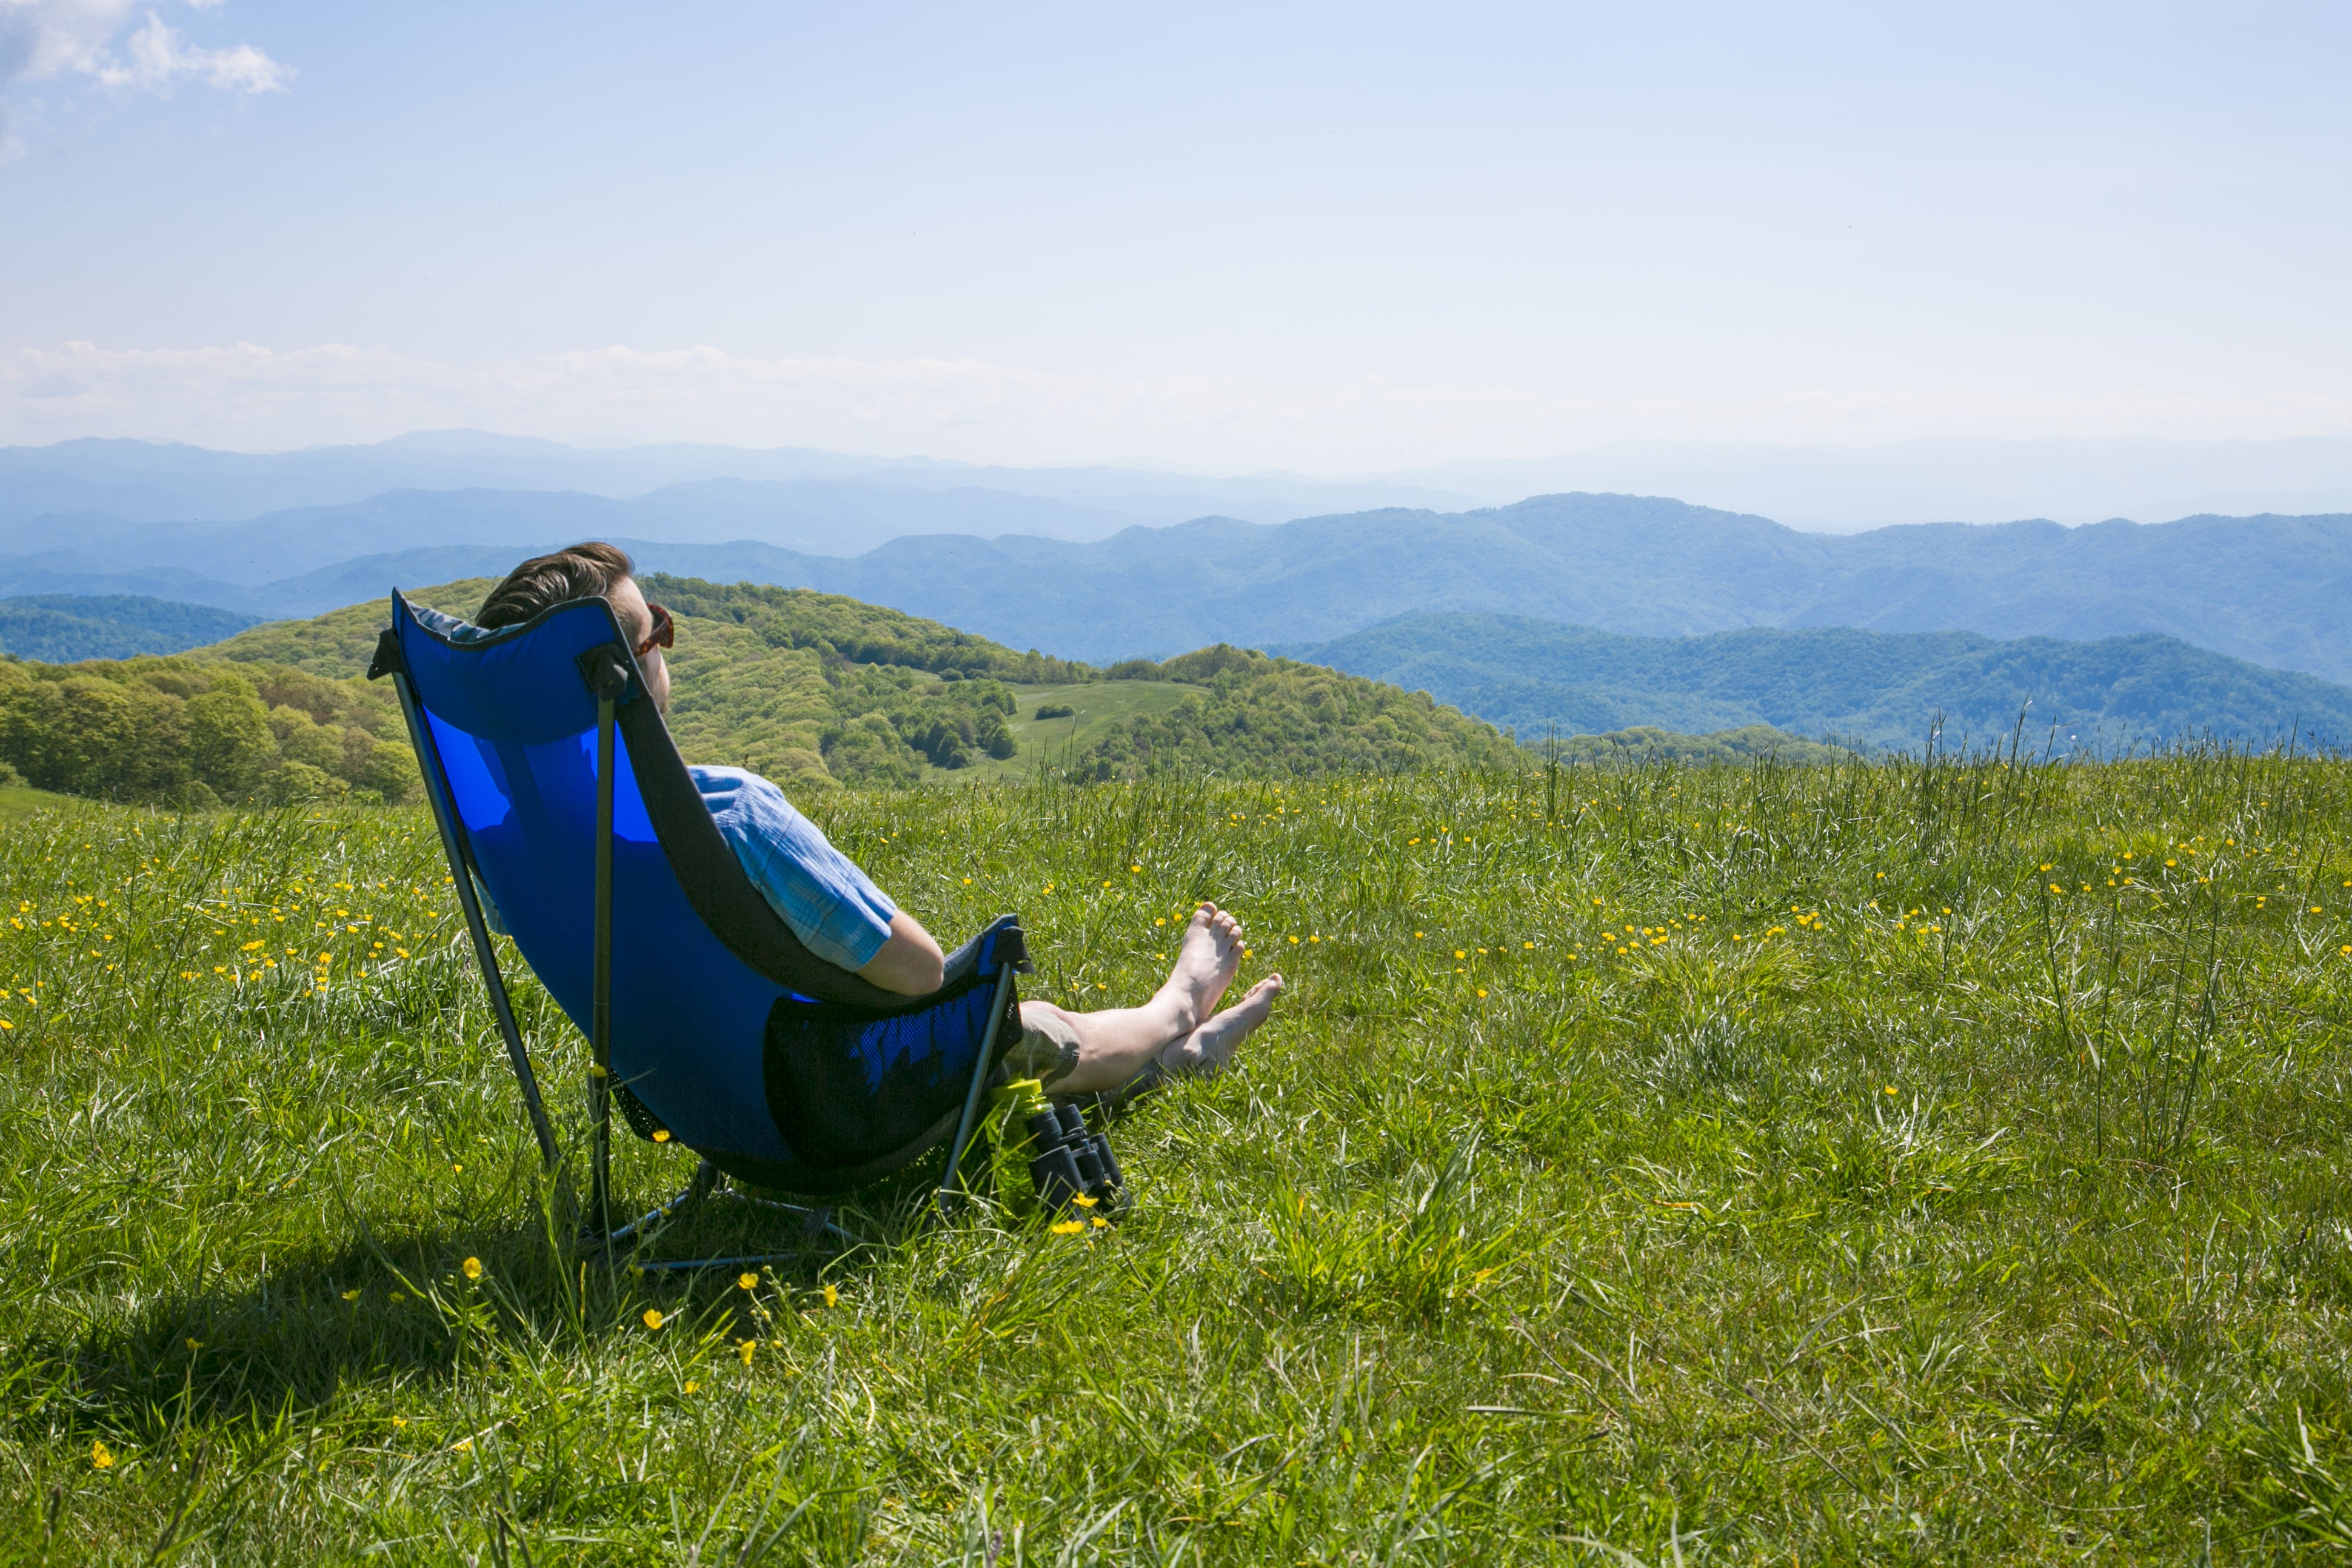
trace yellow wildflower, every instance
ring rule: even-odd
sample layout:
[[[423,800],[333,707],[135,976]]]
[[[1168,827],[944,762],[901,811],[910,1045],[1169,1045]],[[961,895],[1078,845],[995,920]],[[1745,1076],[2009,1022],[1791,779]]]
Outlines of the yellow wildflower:
[[[648,1329],[656,1330],[663,1326],[665,1316],[658,1309],[647,1308],[642,1315],[642,1321]]]
[[[115,1462],[113,1458],[103,1443],[94,1439],[91,1446],[90,1459],[93,1468],[100,1469],[111,1468]]]
[[[747,1271],[739,1275],[737,1282],[740,1289],[748,1291],[753,1290],[759,1282],[757,1274]]]
[[[1050,1228],[1052,1234],[1059,1236],[1073,1236],[1082,1233],[1087,1228],[1082,1222],[1076,1220],[1069,1220],[1055,1223]]]
[[[468,1256],[462,1264],[462,1271],[469,1281],[479,1281],[483,1272],[483,1267],[478,1258]]]

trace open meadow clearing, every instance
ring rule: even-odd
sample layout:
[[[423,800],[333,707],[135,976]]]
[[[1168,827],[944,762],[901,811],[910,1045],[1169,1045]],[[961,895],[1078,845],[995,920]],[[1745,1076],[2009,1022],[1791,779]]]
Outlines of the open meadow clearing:
[[[2215,754],[2101,766],[1658,767],[1248,784],[1014,785],[813,797],[819,823],[943,936],[1017,910],[1040,957],[1024,992],[1075,1005],[1139,999],[1195,899],[1230,905],[1291,989],[1230,1076],[1174,1086],[1111,1126],[1138,1204],[1118,1226],[1063,1236],[971,1213],[934,1224],[911,1182],[841,1212],[866,1247],[746,1277],[617,1276],[569,1257],[570,1193],[546,1187],[421,809],[173,815],[94,806],[40,810],[0,825],[0,1559],[39,1562],[968,1563],[2252,1561],[2352,1548],[2352,767]],[[527,979],[523,1021],[582,1165],[584,1045]],[[682,1184],[688,1157],[624,1138],[618,1180],[633,1203]],[[772,1223],[722,1239],[794,1240]]]

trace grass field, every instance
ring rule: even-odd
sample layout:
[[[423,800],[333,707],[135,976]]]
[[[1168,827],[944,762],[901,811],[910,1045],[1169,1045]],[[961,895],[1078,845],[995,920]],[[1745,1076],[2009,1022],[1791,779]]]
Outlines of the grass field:
[[[11,823],[39,810],[71,806],[70,798],[47,791],[19,786],[0,786],[0,823]]]
[[[2352,1119],[2352,770],[2334,763],[2207,757],[2095,768],[1654,768],[1263,786],[1005,787],[823,799],[824,825],[940,932],[1021,910],[1043,957],[1032,994],[1107,1001],[1139,996],[1193,899],[1229,902],[1293,987],[1236,1072],[1149,1101],[1112,1130],[1139,1203],[1115,1230],[1066,1238],[968,1216],[928,1225],[912,1196],[880,1192],[843,1218],[871,1245],[803,1269],[690,1282],[583,1270],[552,1244],[565,1197],[543,1189],[421,815],[358,811],[170,817],[82,807],[12,821],[0,839],[0,1124],[7,1129],[0,1232],[0,1559],[24,1561],[614,1563],[2228,1562],[2338,1558],[2352,1543],[2352,1201],[2343,1169]],[[581,1045],[528,986],[524,1023],[554,1082],[578,1084]],[[627,1142],[622,1180],[649,1199],[684,1176],[686,1156]]]
[[[1072,685],[1016,685],[1019,711],[1008,724],[1020,748],[1013,758],[999,760],[981,757],[971,770],[959,770],[951,787],[960,787],[972,780],[993,782],[1025,779],[1084,752],[1118,723],[1129,718],[1171,712],[1187,695],[1202,695],[1202,688],[1181,683],[1155,681],[1117,681]],[[1041,719],[1034,716],[1039,706],[1062,705],[1075,709],[1070,716]]]

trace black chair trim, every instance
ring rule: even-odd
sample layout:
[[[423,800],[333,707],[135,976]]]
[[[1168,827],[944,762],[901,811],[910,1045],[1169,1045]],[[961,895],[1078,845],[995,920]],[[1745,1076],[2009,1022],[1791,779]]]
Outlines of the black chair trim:
[[[687,899],[716,937],[750,967],[769,980],[818,1000],[866,1009],[877,1016],[911,1010],[928,1000],[889,992],[812,954],[760,894],[710,816],[663,719],[651,703],[623,700],[616,719],[648,817]],[[568,600],[515,625],[500,627],[478,641],[457,642],[442,634],[415,614],[409,601],[395,590],[394,597],[414,630],[447,648],[468,653],[486,650],[527,634],[552,618],[589,603],[597,606],[612,633],[613,650],[628,672],[632,693],[644,690],[644,678],[607,600]],[[588,675],[587,657],[606,662],[603,650],[583,655],[583,677]]]
[[[759,892],[712,818],[660,715],[650,703],[629,703],[618,709],[618,722],[643,803],[682,891],[710,931],[753,971],[803,996],[868,1010],[877,1015],[908,1010],[909,998],[884,989],[812,954]]]

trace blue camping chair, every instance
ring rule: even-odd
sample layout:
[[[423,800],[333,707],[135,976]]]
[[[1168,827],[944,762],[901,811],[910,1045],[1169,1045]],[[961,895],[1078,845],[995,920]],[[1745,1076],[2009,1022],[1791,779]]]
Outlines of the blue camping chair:
[[[812,955],[761,895],[709,817],[605,600],[570,601],[519,625],[488,631],[410,602],[397,591],[368,676],[394,681],[479,967],[544,1159],[557,1164],[557,1145],[504,985],[478,885],[525,959],[591,1045],[592,1170],[589,1239],[612,1255],[714,1192],[724,1176],[822,1198],[905,1166],[952,1134],[940,1200],[953,1191],[986,1078],[1020,1035],[1014,975],[1031,970],[1018,918],[1006,915],[948,957],[942,988],[918,999],[886,991]],[[614,1094],[639,1135],[695,1150],[702,1161],[687,1190],[640,1218],[614,1228],[610,1212],[610,1103]],[[638,1260],[639,1268],[698,1268],[753,1260]]]

